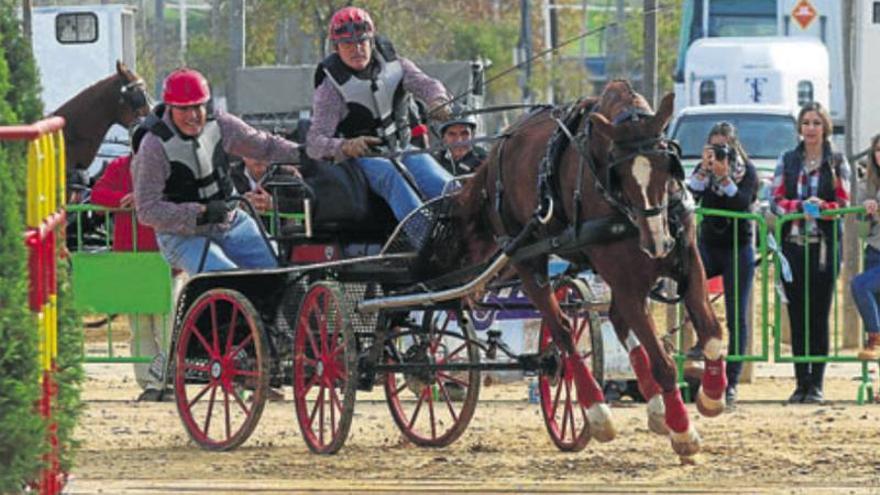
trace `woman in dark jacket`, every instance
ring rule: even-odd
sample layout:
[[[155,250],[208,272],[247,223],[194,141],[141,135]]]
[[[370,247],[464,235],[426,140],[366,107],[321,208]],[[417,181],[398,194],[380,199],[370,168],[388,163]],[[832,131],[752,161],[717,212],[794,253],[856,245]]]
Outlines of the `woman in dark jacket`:
[[[829,317],[833,294],[841,260],[834,245],[836,227],[838,244],[842,238],[842,230],[830,219],[822,219],[820,211],[845,207],[849,201],[849,183],[850,169],[845,157],[832,151],[830,140],[832,128],[829,113],[819,103],[811,102],[802,107],[798,117],[801,140],[797,146],[780,157],[774,176],[773,195],[774,209],[778,214],[805,213],[806,218],[785,223],[783,229],[782,250],[791,267],[793,280],[784,283],[791,331],[793,356],[827,356],[829,347]],[[823,389],[825,362],[794,363],[797,386],[788,401],[794,403],[820,403],[824,401]],[[805,316],[805,306],[809,312]]]
[[[749,331],[747,313],[751,291],[754,271],[753,223],[744,219],[738,221],[725,217],[706,215],[700,225],[699,248],[707,278],[711,278],[719,275],[723,276],[726,317],[729,340],[728,355],[742,355],[746,353]],[[744,212],[751,211],[756,198],[758,183],[756,170],[739,141],[735,127],[727,122],[719,122],[710,131],[703,152],[703,158],[688,181],[688,186],[704,208]],[[726,400],[729,405],[733,405],[736,399],[736,389],[742,366],[742,361],[728,362]]]

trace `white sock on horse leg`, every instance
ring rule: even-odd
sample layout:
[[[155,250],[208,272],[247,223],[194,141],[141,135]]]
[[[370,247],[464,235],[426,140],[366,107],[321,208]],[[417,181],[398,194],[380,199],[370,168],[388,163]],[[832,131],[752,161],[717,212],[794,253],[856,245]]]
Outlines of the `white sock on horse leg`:
[[[628,352],[640,346],[641,344],[637,337],[635,336],[634,332],[630,330],[625,341],[625,346]]]
[[[705,357],[709,360],[715,360],[723,357],[724,344],[721,339],[715,338],[711,338],[706,344],[704,348],[704,353]]]

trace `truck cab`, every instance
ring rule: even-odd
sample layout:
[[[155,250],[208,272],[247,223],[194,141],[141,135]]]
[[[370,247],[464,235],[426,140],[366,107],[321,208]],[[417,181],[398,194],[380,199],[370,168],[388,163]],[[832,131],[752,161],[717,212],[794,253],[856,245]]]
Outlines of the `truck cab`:
[[[826,47],[817,40],[808,38],[762,37],[725,37],[721,38],[704,38],[696,41],[688,48],[685,66],[683,99],[676,102],[685,107],[718,104],[772,104],[796,109],[809,102],[817,101],[827,108],[829,104],[829,56]]]

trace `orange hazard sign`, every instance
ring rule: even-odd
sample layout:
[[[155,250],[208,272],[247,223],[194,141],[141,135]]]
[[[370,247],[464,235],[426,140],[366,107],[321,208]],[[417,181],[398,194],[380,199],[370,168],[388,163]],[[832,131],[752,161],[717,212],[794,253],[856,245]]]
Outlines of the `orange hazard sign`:
[[[818,12],[809,0],[800,0],[795,6],[792,11],[792,16],[803,29],[806,29],[818,15]]]

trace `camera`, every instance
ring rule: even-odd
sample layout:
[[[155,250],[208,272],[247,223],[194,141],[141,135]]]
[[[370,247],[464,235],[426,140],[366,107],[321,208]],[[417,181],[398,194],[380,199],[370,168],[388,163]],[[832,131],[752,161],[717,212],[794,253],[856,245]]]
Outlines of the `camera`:
[[[715,159],[721,161],[728,159],[730,163],[736,162],[737,155],[735,149],[725,144],[716,145],[718,144],[712,146]]]

